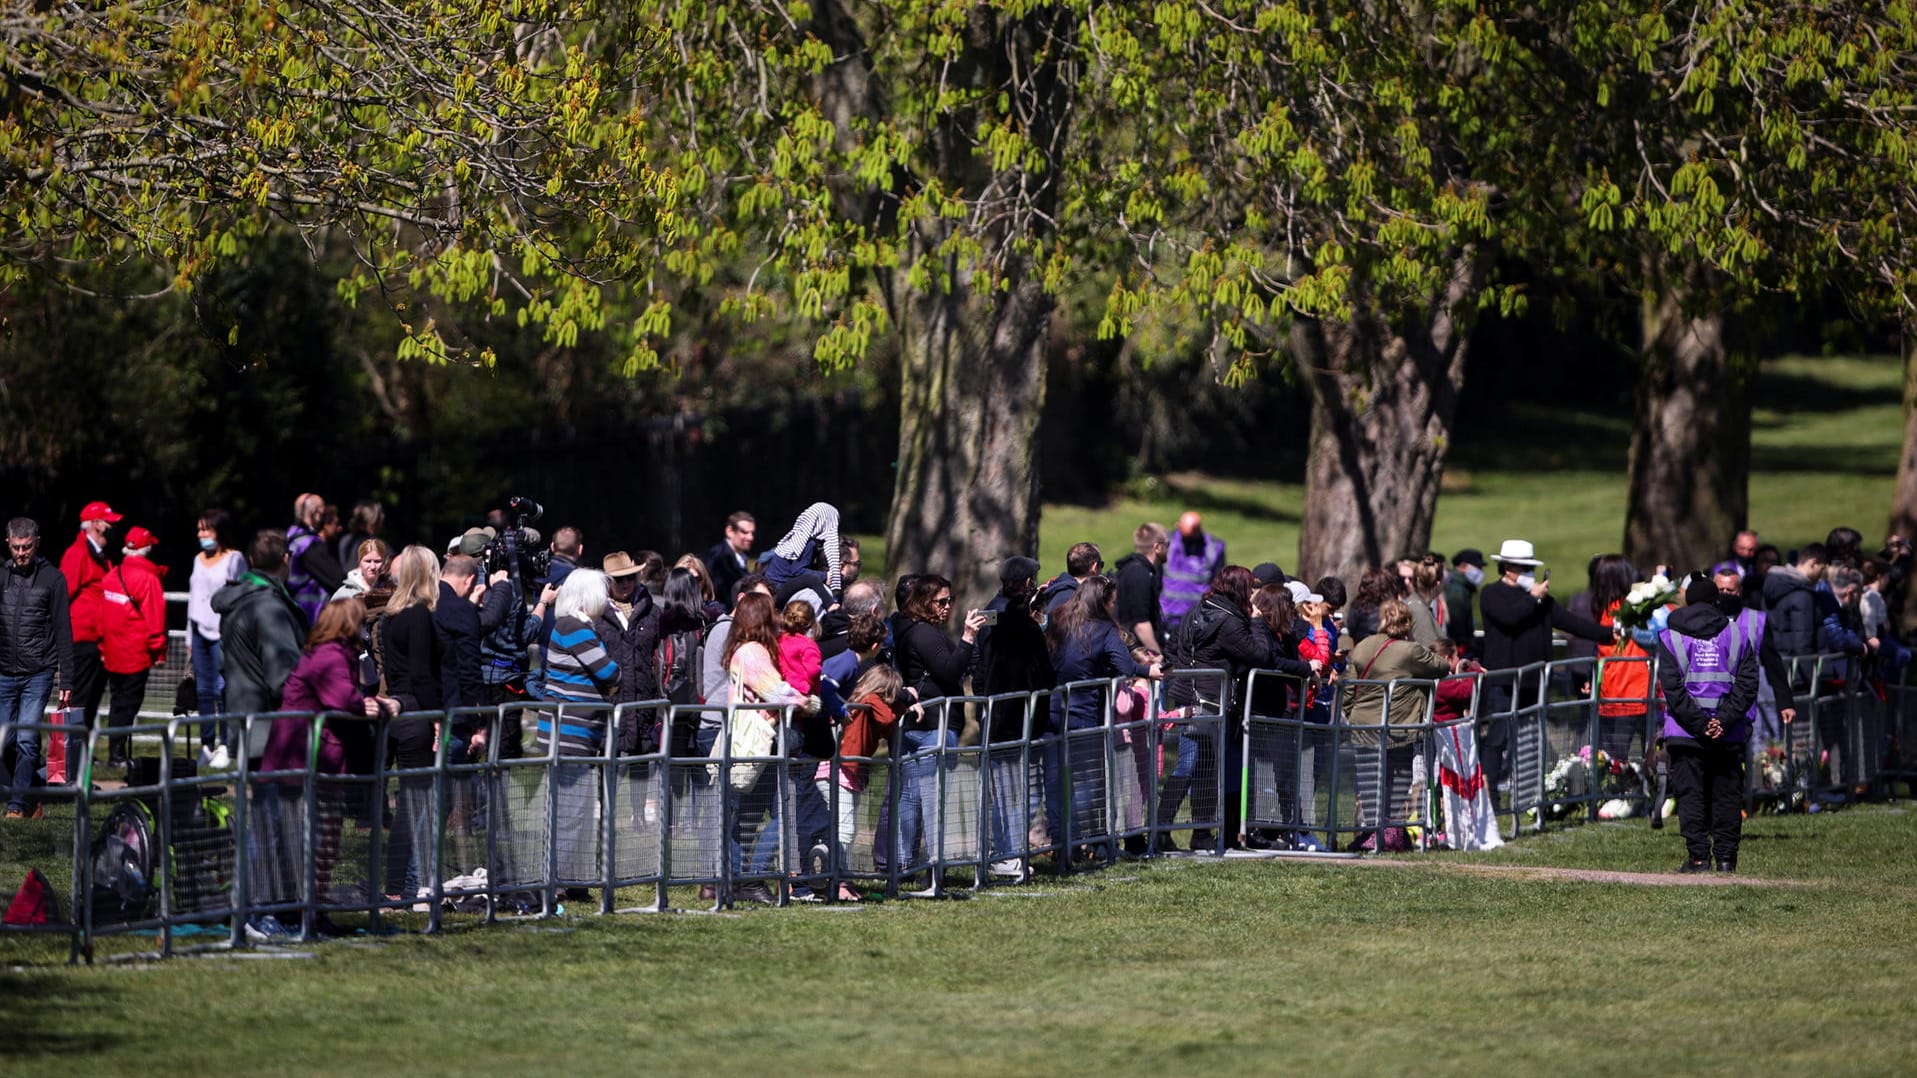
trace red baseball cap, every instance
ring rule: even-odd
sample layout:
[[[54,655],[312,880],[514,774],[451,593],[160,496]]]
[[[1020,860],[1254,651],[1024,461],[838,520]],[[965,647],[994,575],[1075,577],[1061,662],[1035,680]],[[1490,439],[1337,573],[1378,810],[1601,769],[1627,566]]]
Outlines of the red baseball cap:
[[[157,537],[148,530],[140,526],[134,526],[128,531],[124,544],[126,548],[135,550],[147,548],[157,544]]]
[[[116,523],[122,520],[122,515],[114,512],[108,504],[102,501],[95,501],[87,504],[81,512],[79,520],[83,523],[97,520],[101,520],[111,523]]]

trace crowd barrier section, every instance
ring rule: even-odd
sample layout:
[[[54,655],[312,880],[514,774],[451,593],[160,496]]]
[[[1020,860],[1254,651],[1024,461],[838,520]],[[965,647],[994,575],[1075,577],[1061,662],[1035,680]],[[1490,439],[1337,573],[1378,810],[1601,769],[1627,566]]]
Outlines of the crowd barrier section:
[[[712,907],[838,897],[848,889],[926,897],[1028,877],[1035,859],[1050,857],[1058,872],[1175,850],[1187,832],[1200,853],[1220,854],[1238,839],[1317,837],[1320,848],[1422,849],[1433,843],[1442,746],[1505,738],[1504,812],[1527,827],[1643,810],[1655,787],[1645,759],[1661,724],[1651,659],[1623,658],[1543,662],[1512,671],[1459,675],[1471,688],[1463,719],[1439,721],[1434,680],[1332,681],[1275,672],[1178,671],[1156,681],[1088,680],[1040,692],[927,700],[860,755],[848,754],[843,726],[784,705],[585,704],[541,702],[371,718],[333,713],[181,717],[89,732],[47,722],[0,725],[6,744],[16,731],[67,746],[68,781],[17,791],[39,814],[0,825],[0,889],[18,890],[28,867],[45,874],[56,916],[2,930],[68,935],[73,959],[93,960],[96,943],[125,936],[154,942],[137,953],[166,956],[323,934],[333,916],[365,917],[368,929],[438,931],[448,918],[548,917],[569,906],[605,913],[671,910],[675,888],[698,886]],[[1835,656],[1805,656],[1791,663],[1798,721],[1784,725],[1762,709],[1751,747],[1751,798],[1852,796],[1917,772],[1908,754],[1914,686],[1871,686]],[[132,735],[138,753],[121,786],[95,774],[114,737]],[[235,747],[228,770],[201,771],[199,747],[223,727]],[[769,724],[771,747],[756,755],[737,750],[744,723]],[[569,736],[536,737],[542,723]]]
[[[1233,757],[1240,751],[1239,739],[1228,723],[1231,684],[1227,672],[1213,669],[1168,672],[1156,685],[1156,756],[1159,768],[1158,798],[1148,825],[1152,850],[1166,852],[1176,848],[1174,832],[1188,832],[1190,851],[1221,854],[1232,837],[1226,834],[1227,793],[1237,794],[1238,784],[1228,782]]]

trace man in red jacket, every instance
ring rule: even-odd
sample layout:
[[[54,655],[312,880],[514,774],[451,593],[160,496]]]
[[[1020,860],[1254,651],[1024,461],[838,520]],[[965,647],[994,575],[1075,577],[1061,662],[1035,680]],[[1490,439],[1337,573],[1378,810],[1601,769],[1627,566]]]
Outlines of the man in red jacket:
[[[164,660],[166,652],[165,602],[162,583],[166,570],[149,559],[157,538],[143,526],[130,528],[124,545],[124,560],[109,573],[104,583],[105,611],[103,615],[101,653],[111,697],[108,719],[109,730],[133,725],[143,700],[151,666]],[[130,763],[129,740],[123,736],[110,740],[108,767],[125,767]]]
[[[106,684],[100,650],[107,605],[104,585],[112,563],[107,552],[107,538],[112,526],[123,518],[102,500],[88,503],[80,513],[80,532],[61,558],[60,568],[68,586],[74,663],[71,685],[73,705],[83,708],[86,729],[93,729]]]

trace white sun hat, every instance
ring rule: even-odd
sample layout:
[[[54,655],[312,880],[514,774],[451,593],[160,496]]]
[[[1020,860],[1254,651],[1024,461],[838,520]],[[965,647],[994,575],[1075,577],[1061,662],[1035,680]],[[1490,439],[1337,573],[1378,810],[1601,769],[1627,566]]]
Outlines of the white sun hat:
[[[1502,542],[1497,558],[1500,562],[1517,566],[1536,566],[1543,563],[1535,557],[1534,545],[1529,541],[1520,539],[1509,539]]]

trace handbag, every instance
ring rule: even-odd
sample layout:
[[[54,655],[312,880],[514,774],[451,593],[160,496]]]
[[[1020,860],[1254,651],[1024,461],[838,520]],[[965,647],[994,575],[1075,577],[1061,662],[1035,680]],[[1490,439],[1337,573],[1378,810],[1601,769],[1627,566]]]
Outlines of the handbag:
[[[767,757],[772,753],[776,739],[776,730],[773,723],[759,711],[735,710],[730,713],[732,718],[729,745],[730,754],[736,762],[743,757]],[[763,758],[733,763],[727,779],[733,790],[740,793],[748,792],[756,785],[765,766]],[[731,681],[731,699],[736,704],[752,704],[760,701],[744,684],[738,673],[733,673]],[[716,738],[709,757],[715,761],[707,766],[709,776],[716,782],[728,748],[727,740]]]

